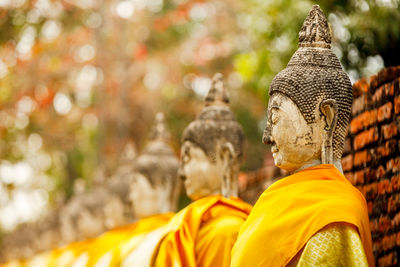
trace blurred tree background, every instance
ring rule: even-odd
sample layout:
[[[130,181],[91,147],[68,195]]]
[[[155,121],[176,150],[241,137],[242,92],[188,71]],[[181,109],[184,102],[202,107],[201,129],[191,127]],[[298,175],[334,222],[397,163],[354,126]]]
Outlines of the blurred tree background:
[[[108,175],[116,171],[118,159],[127,141],[134,141],[140,153],[156,112],[165,112],[168,125],[173,135],[173,145],[178,154],[182,130],[200,111],[214,72],[224,73],[230,92],[232,109],[243,126],[248,140],[247,155],[242,171],[254,170],[262,166],[266,149],[261,143],[267,99],[267,89],[273,77],[284,68],[297,47],[298,32],[305,17],[313,4],[320,4],[330,23],[334,37],[333,49],[353,81],[376,72],[383,67],[400,64],[400,23],[399,0],[310,1],[306,0],[209,0],[0,0],[0,229],[4,232],[11,230],[21,223],[36,220],[54,206],[61,205],[74,193],[74,180],[81,179],[89,189],[101,171]]]

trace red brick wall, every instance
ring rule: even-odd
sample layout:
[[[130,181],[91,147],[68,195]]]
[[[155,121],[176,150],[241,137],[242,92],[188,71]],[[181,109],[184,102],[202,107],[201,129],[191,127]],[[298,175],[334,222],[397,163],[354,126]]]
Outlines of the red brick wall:
[[[262,193],[275,181],[281,177],[285,176],[286,174],[284,171],[278,168],[274,164],[274,162],[271,151],[267,151],[264,156],[264,167],[255,171],[250,172],[246,173],[241,173],[239,176],[239,197],[249,203],[254,204]]]
[[[354,99],[348,136],[346,140],[344,157],[342,163],[346,177],[365,195],[368,205],[373,243],[374,254],[377,266],[400,266],[400,260],[400,127],[400,66],[385,69],[370,77],[359,80],[353,86]]]

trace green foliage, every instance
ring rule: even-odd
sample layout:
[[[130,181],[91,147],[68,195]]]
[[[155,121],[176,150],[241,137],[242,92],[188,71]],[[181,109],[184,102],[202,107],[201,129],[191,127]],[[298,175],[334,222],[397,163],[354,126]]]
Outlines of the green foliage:
[[[397,48],[400,44],[400,15],[398,11],[399,1],[391,1],[391,6],[383,6],[383,1],[325,1],[316,2],[321,6],[331,25],[334,34],[333,43],[334,51],[340,59],[344,67],[354,80],[362,76],[370,75],[383,67],[381,57],[386,66],[400,64],[400,54]],[[239,17],[241,27],[250,33],[250,37],[252,49],[237,56],[235,60],[235,67],[241,74],[247,83],[246,88],[257,93],[266,92],[272,79],[279,71],[285,67],[291,56],[297,48],[298,40],[298,33],[305,18],[314,1],[302,0],[287,0],[267,1],[251,0],[245,2],[245,7]]]
[[[265,148],[261,141],[262,137],[262,133],[259,128],[259,122],[249,110],[247,106],[235,106],[234,109],[237,120],[242,125],[247,141],[245,153],[245,161],[242,167],[243,171],[253,170],[258,168],[263,165],[263,159]]]

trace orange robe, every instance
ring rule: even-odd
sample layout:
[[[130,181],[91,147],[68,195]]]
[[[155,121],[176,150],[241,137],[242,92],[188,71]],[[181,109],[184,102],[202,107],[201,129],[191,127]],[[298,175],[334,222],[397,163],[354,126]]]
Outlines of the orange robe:
[[[44,266],[51,267],[55,266],[60,267],[65,267],[70,266],[79,255],[88,248],[95,239],[91,238],[86,240],[81,241],[72,243],[64,247],[60,248],[58,248],[50,252],[49,257],[49,262],[45,265],[41,265]]]
[[[147,217],[140,220],[138,222],[113,229],[99,236],[99,237],[72,243],[64,247],[55,249],[54,250],[38,254],[30,259],[13,261],[0,266],[9,267],[37,267],[35,266],[46,267],[93,266],[97,264],[101,266],[119,266],[122,259],[137,247],[137,245],[145,238],[148,233],[161,226],[166,224],[174,214],[172,213],[166,213]]]
[[[135,266],[172,267],[218,266],[222,267],[229,266],[230,260],[230,251],[236,239],[239,229],[249,214],[251,209],[250,205],[237,198],[227,199],[221,196],[209,196],[194,202],[175,215],[166,226],[148,235],[147,240],[143,242],[135,255],[130,255],[121,266]]]
[[[153,267],[182,266],[188,267],[203,266],[229,266],[230,260],[230,251],[233,245],[236,240],[239,229],[252,209],[250,205],[237,198],[227,199],[221,196],[208,196],[193,203],[179,213],[171,221],[174,227],[163,239],[159,246],[154,259]]]
[[[135,223],[113,229],[103,234],[94,240],[86,249],[82,251],[78,259],[84,261],[81,266],[93,266],[97,265],[104,266],[120,266],[121,259],[122,259],[133,250],[134,250],[139,243],[143,240],[148,233],[161,226],[166,224],[174,214],[172,213],[167,213],[165,214],[155,215],[144,218]]]
[[[40,253],[28,259],[18,260],[13,260],[2,265],[0,264],[1,267],[62,267],[66,267],[71,265],[74,260],[82,251],[86,249],[93,240],[94,239],[90,239],[82,241],[75,242],[63,247],[59,248],[53,250]]]
[[[231,267],[286,266],[304,247],[311,238],[323,228],[334,223],[338,223],[351,225],[358,231],[369,266],[375,266],[372,251],[372,245],[366,201],[364,196],[331,164],[311,167],[284,178],[270,186],[260,197],[248,218],[240,230],[238,238],[232,250],[232,260]]]

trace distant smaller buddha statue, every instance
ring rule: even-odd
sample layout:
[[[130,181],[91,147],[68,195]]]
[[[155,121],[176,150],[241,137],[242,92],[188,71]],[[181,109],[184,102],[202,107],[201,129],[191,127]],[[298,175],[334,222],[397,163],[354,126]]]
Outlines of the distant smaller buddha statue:
[[[232,251],[232,267],[280,266],[374,266],[372,245],[366,201],[364,197],[342,174],[341,158],[351,110],[352,98],[352,89],[349,77],[343,70],[337,56],[330,50],[331,36],[327,20],[319,6],[314,5],[304,23],[299,35],[299,48],[293,55],[286,68],[277,74],[270,85],[267,124],[263,139],[264,143],[270,144],[276,166],[293,174],[274,183],[261,195],[240,231],[237,241]]]
[[[216,74],[213,79],[211,88],[206,98],[205,106],[195,120],[188,125],[182,135],[181,160],[179,174],[184,180],[184,184],[187,194],[194,202],[179,212],[164,226],[150,233],[132,254],[131,254],[122,262],[122,266],[185,266],[189,267],[200,266],[230,266],[230,252],[239,230],[251,209],[250,205],[237,198],[238,190],[238,174],[243,155],[244,137],[242,128],[228,107],[229,100],[221,74]]]
[[[165,124],[164,114],[158,113],[156,116],[156,121],[150,135],[150,140],[142,153],[137,159],[135,163],[135,176],[130,187],[130,197],[132,202],[134,214],[139,218],[159,214],[176,211],[181,185],[181,181],[178,179],[177,172],[179,166],[179,162],[172,149],[169,144],[170,135]]]
[[[177,176],[179,161],[169,144],[170,135],[165,124],[164,114],[160,113],[156,115],[155,124],[150,135],[150,139],[140,156],[136,158],[132,163],[134,172],[130,174],[122,171],[122,176],[117,179],[124,177],[131,183],[129,184],[118,182],[111,183],[111,181],[106,183],[115,190],[124,192],[128,189],[134,215],[139,220],[134,223],[116,228],[105,233],[88,243],[84,245],[88,246],[82,250],[83,245],[77,242],[80,254],[72,263],[81,266],[120,266],[121,260],[125,258],[143,239],[147,233],[167,223],[176,209],[179,192],[181,186]],[[125,184],[126,189],[120,187]]]

